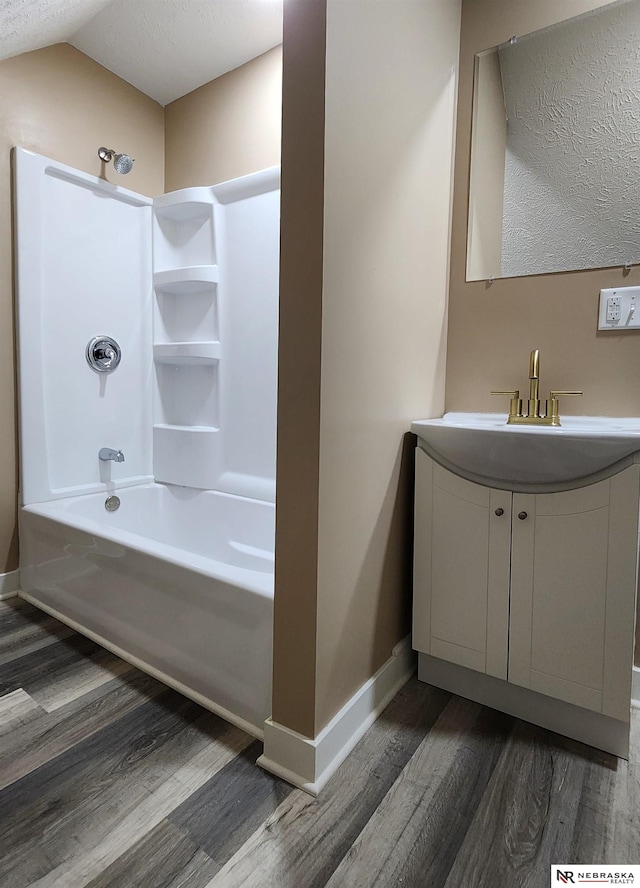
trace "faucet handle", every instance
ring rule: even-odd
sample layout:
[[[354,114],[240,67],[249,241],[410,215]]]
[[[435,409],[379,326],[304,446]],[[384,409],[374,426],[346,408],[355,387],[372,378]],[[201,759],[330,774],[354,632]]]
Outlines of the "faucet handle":
[[[555,391],[550,391],[550,396],[548,406],[548,414],[551,420],[551,425],[560,425],[559,412],[559,403],[558,398],[561,396],[582,396],[584,392],[578,391]]]
[[[584,392],[578,391],[553,391],[553,389],[550,393],[550,399],[556,399],[560,396],[582,396]]]
[[[507,391],[491,391],[491,395],[506,395],[510,396],[509,420],[510,418],[521,415],[522,411],[522,401],[519,390],[509,390]]]

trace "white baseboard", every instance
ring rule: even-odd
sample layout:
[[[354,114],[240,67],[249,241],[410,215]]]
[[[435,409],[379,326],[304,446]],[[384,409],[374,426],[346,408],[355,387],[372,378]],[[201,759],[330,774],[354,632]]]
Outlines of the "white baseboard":
[[[257,760],[260,766],[313,795],[317,795],[342,762],[392,699],[416,670],[416,657],[411,648],[410,635],[395,646],[389,660],[353,695],[325,728],[312,740],[269,719],[265,722],[264,743],[264,754]]]
[[[640,709],[640,667],[634,665],[633,669],[632,686],[632,706],[636,708]]]
[[[15,597],[16,597],[19,589],[19,583],[20,577],[19,570],[6,573],[0,573],[0,601]]]

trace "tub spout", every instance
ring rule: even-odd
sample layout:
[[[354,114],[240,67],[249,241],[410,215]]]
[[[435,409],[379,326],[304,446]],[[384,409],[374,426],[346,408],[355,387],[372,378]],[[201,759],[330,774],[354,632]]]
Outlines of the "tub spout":
[[[125,459],[123,452],[120,450],[116,450],[109,448],[101,448],[99,452],[99,459],[103,461],[108,461],[123,462]]]

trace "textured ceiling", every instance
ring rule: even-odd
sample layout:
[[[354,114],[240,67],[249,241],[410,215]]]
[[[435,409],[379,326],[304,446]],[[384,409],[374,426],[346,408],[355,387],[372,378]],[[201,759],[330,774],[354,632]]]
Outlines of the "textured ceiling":
[[[23,52],[35,50],[59,42],[65,42],[74,32],[88,21],[101,9],[109,4],[110,0],[0,0],[0,59],[5,59]]]
[[[0,59],[59,42],[68,42],[163,105],[174,100],[281,43],[283,0],[0,0]]]

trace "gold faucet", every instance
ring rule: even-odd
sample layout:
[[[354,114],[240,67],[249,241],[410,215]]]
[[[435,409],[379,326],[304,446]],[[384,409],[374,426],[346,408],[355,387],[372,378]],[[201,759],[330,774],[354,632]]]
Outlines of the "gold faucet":
[[[523,415],[523,402],[519,390],[511,391],[491,391],[492,395],[510,395],[510,407],[507,423],[512,424],[524,424],[560,426],[558,397],[563,396],[581,396],[583,392],[573,391],[563,391],[551,390],[549,398],[545,403],[545,414],[540,413],[541,403],[539,396],[539,350],[535,349],[530,352],[529,375],[529,396],[527,413]]]

